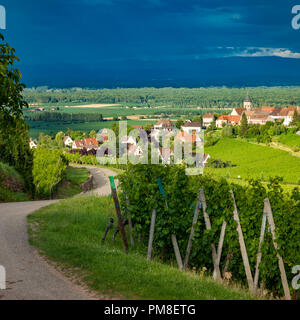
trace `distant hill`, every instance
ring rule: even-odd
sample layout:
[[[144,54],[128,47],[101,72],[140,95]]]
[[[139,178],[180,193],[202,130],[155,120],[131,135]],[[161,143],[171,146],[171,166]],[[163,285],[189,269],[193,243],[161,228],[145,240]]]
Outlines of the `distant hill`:
[[[65,64],[45,65],[20,65],[20,69],[23,74],[23,78],[27,86],[39,86],[46,85],[52,87],[90,87],[101,88],[130,87],[143,87],[147,86],[160,87],[189,87],[212,86],[220,86],[225,85],[230,87],[296,85],[300,85],[300,59],[294,59],[275,57],[230,57],[228,58],[189,60],[159,61],[151,61],[129,60],[118,62],[87,62],[86,65],[69,65]]]

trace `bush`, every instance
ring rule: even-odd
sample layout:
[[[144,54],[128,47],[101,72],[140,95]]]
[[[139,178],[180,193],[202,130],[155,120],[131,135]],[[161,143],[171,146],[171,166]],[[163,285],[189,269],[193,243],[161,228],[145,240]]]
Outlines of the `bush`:
[[[65,171],[67,167],[68,163],[67,159],[64,156],[61,151],[55,150],[51,150],[39,148],[34,151],[34,161],[33,172],[34,182],[36,189],[37,193],[41,196],[47,197],[51,196],[59,182],[63,179]]]
[[[215,159],[209,158],[211,159],[208,159],[207,163],[207,167],[214,168],[222,168],[233,167],[233,166],[230,161],[223,161],[220,159]]]

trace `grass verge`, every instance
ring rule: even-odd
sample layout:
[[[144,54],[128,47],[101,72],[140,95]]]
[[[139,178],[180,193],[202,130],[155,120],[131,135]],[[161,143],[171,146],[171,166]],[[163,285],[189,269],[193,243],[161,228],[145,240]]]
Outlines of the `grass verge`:
[[[100,243],[109,217],[113,216],[114,208],[111,197],[79,196],[47,207],[40,210],[28,217],[30,240],[30,244],[35,246],[40,252],[59,265],[72,270],[78,276],[91,288],[103,294],[110,294],[121,298],[133,299],[208,300],[238,300],[251,298],[246,290],[221,285],[206,277],[191,273],[184,273],[173,267],[156,261],[149,261],[145,260],[146,248],[140,248],[132,249],[128,255],[124,255],[119,235],[115,243],[112,244],[110,235],[103,247]]]
[[[59,185],[56,193],[55,198],[59,199],[63,199],[72,197],[82,192],[82,188],[79,186],[88,180],[89,178],[89,171],[85,168],[77,168],[71,167],[69,166],[66,170],[66,177]]]

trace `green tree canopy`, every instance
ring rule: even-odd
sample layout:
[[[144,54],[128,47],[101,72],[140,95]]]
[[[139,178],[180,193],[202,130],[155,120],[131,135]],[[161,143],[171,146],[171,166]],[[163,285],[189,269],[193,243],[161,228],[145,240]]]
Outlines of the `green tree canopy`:
[[[14,167],[24,178],[26,190],[33,193],[33,180],[32,176],[33,156],[29,146],[29,129],[22,116],[22,109],[28,106],[23,97],[22,92],[25,86],[21,82],[21,75],[18,69],[14,68],[14,63],[19,60],[15,54],[15,49],[11,48],[8,43],[4,43],[4,38],[0,33],[0,160]]]
[[[241,137],[245,137],[247,136],[248,128],[248,124],[247,117],[245,113],[243,113],[241,121],[240,130],[239,134]]]
[[[29,106],[23,97],[22,92],[25,87],[25,85],[20,82],[22,77],[19,70],[13,66],[16,61],[19,61],[18,57],[15,54],[15,49],[11,48],[9,44],[4,42],[4,38],[2,34],[0,34],[0,111],[3,115],[3,119],[7,120],[11,120],[10,116],[14,116],[18,117],[22,115],[22,109]],[[2,125],[6,125],[3,122]]]

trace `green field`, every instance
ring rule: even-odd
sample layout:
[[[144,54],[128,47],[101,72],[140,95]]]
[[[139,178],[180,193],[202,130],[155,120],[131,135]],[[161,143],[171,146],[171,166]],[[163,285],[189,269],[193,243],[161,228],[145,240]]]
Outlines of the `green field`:
[[[247,291],[242,289],[222,285],[215,282],[211,279],[197,273],[189,272],[185,273],[180,271],[175,267],[156,261],[146,261],[147,248],[139,246],[137,240],[135,249],[131,249],[128,255],[124,254],[119,235],[115,243],[111,242],[111,232],[106,241],[105,245],[101,245],[101,240],[110,217],[115,216],[113,200],[109,197],[88,196],[78,196],[42,209],[28,217],[29,225],[30,243],[36,247],[49,258],[60,266],[69,270],[72,269],[76,278],[81,278],[90,287],[100,293],[121,299],[198,300],[228,300],[252,299]]]
[[[45,108],[45,111],[51,111],[52,106],[53,108],[59,107],[59,109],[52,112],[75,113],[101,113],[104,117],[108,117],[138,115],[147,115],[149,116],[165,114],[170,115],[200,115],[208,111],[213,112],[220,112],[220,109],[212,108],[203,108],[199,109],[194,107],[194,108],[188,107],[190,108],[168,107],[154,107],[152,108],[136,106],[134,107],[130,107],[115,105],[117,106],[85,108],[83,103],[77,106],[83,106],[82,108],[76,107],[72,108],[65,105],[48,105],[40,104],[39,107]],[[25,115],[31,115],[32,112],[25,109],[24,111]],[[68,105],[76,106],[76,103]],[[37,107],[35,106],[33,109]]]
[[[294,134],[282,134],[284,135],[280,135],[278,141],[281,143],[286,145],[290,147],[295,147],[300,148],[300,135]]]
[[[262,146],[254,144],[238,139],[223,138],[218,143],[213,146],[205,148],[205,153],[210,154],[213,159],[220,159],[224,161],[231,161],[234,167],[223,168],[219,169],[210,168],[206,168],[204,172],[235,179],[240,176],[242,180],[246,180],[250,178],[258,178],[264,180],[269,180],[269,177],[279,176],[283,177],[285,183],[298,184],[300,180],[300,159],[289,154],[288,152],[271,148],[267,146]]]
[[[68,124],[64,123],[48,122],[36,122],[28,121],[27,123],[30,127],[30,136],[35,139],[38,138],[39,134],[42,132],[49,135],[55,135],[57,132],[62,131],[66,133],[68,129],[75,131],[79,130],[85,132],[91,132],[89,131],[94,130],[97,132],[102,129],[107,128],[109,129],[116,121],[91,122],[87,123],[76,123]],[[149,123],[154,124],[156,121],[130,120],[128,121],[128,126],[142,125],[143,126]]]

